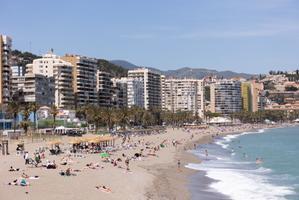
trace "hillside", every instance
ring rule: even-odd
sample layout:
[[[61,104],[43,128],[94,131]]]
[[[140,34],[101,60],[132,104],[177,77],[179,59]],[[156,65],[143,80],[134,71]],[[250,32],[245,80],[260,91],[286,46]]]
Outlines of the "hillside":
[[[26,65],[27,64],[32,63],[33,60],[39,58],[40,58],[40,56],[33,54],[29,52],[22,52],[18,50],[13,50],[12,53],[12,65],[15,66],[21,66],[25,67]]]
[[[109,62],[114,64],[115,65],[120,66],[126,69],[133,69],[138,67],[138,66],[131,63],[127,61],[123,60],[110,60]]]
[[[219,77],[227,78],[238,77],[242,77],[247,79],[255,75],[250,74],[242,73],[239,73],[231,71],[221,71],[213,70],[202,68],[192,68],[186,67],[174,70],[167,70],[165,71],[150,67],[148,67],[148,68],[161,73],[162,74],[168,77],[179,78],[196,78],[200,79],[206,76],[211,75],[215,75]],[[122,60],[113,60],[109,62],[111,62],[117,65],[127,69],[133,69],[139,67],[129,62]]]
[[[108,72],[112,74],[112,76],[117,77],[122,77],[127,76],[127,73],[128,69],[126,69],[120,66],[114,64],[106,60],[102,59],[98,59],[98,65],[101,71],[103,71]]]
[[[32,63],[34,59],[36,59],[42,57],[29,52],[24,52],[17,50],[13,50],[12,53],[12,65],[25,67],[26,65],[27,64]],[[100,70],[111,73],[114,77],[118,77],[127,76],[127,72],[128,70],[122,67],[116,65],[106,60],[102,59],[98,59],[98,65],[100,69]]]

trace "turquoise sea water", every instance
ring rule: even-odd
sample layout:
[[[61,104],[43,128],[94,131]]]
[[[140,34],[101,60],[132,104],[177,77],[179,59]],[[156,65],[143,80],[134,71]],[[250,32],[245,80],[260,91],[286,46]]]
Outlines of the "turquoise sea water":
[[[205,170],[206,176],[214,180],[209,187],[209,190],[221,193],[232,199],[241,200],[253,199],[270,200],[282,199],[299,200],[299,127],[288,127],[290,128],[262,129],[256,132],[247,132],[237,135],[229,135],[223,138],[217,138],[213,144],[202,145],[197,149],[192,152],[204,160],[201,164],[188,164],[187,167],[199,170]],[[261,158],[263,162],[259,164],[255,163],[257,158]],[[206,149],[209,152],[207,157],[205,153]]]

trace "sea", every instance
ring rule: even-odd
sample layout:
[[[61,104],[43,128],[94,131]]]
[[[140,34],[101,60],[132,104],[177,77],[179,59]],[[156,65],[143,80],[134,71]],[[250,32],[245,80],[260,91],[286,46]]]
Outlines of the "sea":
[[[193,177],[193,184],[192,199],[205,199],[200,195],[204,192],[211,194],[206,199],[222,199],[245,200],[299,200],[299,126],[294,127],[267,129],[261,129],[256,131],[230,135],[220,138],[216,138],[213,143],[201,145],[191,152],[200,158],[203,162],[199,164],[188,163],[186,167],[198,170],[200,175]],[[203,181],[203,176],[210,181],[205,181],[208,185],[205,187],[198,182]]]

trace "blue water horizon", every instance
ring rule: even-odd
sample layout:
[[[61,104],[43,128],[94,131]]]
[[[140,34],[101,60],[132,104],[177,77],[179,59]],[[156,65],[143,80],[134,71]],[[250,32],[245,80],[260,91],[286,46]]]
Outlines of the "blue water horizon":
[[[205,172],[205,176],[213,180],[207,189],[212,192],[216,192],[226,196],[231,199],[269,199],[274,200],[278,199],[295,200],[299,200],[299,162],[298,158],[299,150],[299,126],[279,128],[267,129],[262,129],[251,132],[244,132],[240,134],[229,135],[220,138],[216,138],[213,143],[200,145],[197,149],[191,152],[199,157],[203,162],[199,164],[188,164],[187,167]],[[208,156],[204,153],[207,149]],[[193,199],[198,199],[193,195]]]

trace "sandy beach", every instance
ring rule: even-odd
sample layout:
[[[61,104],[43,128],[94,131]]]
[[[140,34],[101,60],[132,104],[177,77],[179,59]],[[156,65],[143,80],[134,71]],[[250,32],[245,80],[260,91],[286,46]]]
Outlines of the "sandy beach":
[[[66,156],[70,145],[67,142],[71,139],[67,136],[63,136],[59,139],[64,143],[61,147],[65,153],[60,155],[49,155],[49,151],[46,149],[45,157],[42,161],[43,164],[47,160],[54,160],[58,167],[55,169],[47,169],[41,166],[37,167],[26,165],[23,156],[16,153],[16,145],[18,141],[10,141],[9,146],[10,155],[6,156],[0,155],[0,199],[24,199],[37,200],[41,199],[48,200],[56,199],[57,200],[106,199],[110,200],[119,199],[137,200],[146,199],[190,199],[190,193],[188,187],[189,177],[196,172],[183,166],[186,164],[200,162],[196,157],[186,151],[192,149],[197,145],[213,141],[211,136],[218,136],[261,128],[267,128],[267,125],[239,125],[241,126],[223,127],[210,127],[206,129],[196,129],[192,130],[167,128],[165,133],[141,136],[132,136],[125,144],[121,146],[122,139],[117,137],[115,146],[119,149],[111,154],[110,158],[115,159],[119,158],[122,160],[117,162],[117,166],[103,161],[99,154],[89,154],[71,155],[66,166],[60,164],[62,158]],[[25,149],[29,152],[29,156],[33,158],[33,153],[40,147],[49,147],[49,139],[45,141],[32,141],[29,139],[25,141]],[[38,176],[38,179],[26,179],[31,184],[28,186],[22,186],[8,185],[8,183],[20,177],[24,173],[31,177]],[[143,155],[145,156],[137,159],[131,159],[129,165],[130,171],[127,171],[125,161],[127,157],[132,158],[134,154],[139,152],[144,148]],[[75,176],[61,176],[58,172],[71,168]],[[112,190],[110,191],[104,191],[95,187],[104,185]],[[21,169],[19,171],[9,172],[10,166]],[[85,166],[90,162],[97,166],[93,169]],[[154,150],[154,148],[163,143],[165,147]],[[178,168],[178,160],[180,161],[182,167]]]

